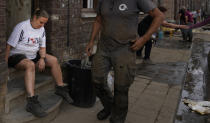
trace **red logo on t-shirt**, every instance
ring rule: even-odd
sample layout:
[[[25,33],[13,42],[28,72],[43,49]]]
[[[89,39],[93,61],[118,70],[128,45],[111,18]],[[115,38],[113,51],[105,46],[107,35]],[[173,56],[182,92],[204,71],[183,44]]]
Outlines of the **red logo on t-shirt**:
[[[28,43],[31,42],[33,43],[31,44],[36,44],[38,41],[34,38],[29,38]]]

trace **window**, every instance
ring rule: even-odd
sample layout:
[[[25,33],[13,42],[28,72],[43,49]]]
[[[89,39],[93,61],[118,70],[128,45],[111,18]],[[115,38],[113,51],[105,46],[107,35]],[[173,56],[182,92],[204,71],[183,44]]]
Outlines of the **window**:
[[[99,0],[83,0],[83,7],[81,15],[82,17],[83,18],[96,17],[96,12],[95,14],[94,7],[95,9],[97,5],[97,1]]]
[[[93,8],[93,0],[84,0],[83,3],[83,8]]]
[[[83,0],[83,8],[87,8],[90,9],[95,8],[97,4],[97,0]]]

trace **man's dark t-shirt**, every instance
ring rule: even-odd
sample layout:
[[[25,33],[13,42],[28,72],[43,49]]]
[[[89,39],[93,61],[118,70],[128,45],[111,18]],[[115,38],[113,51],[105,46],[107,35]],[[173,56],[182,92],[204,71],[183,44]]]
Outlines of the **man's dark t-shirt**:
[[[155,8],[156,8],[155,4],[150,0],[99,0],[98,4],[97,13],[99,15],[102,17],[102,36],[109,37],[107,38],[112,39],[119,43],[124,44],[130,43],[128,42],[134,40],[135,40],[137,36],[137,32],[138,22],[139,12],[141,12],[141,11],[146,13],[150,11]]]
[[[153,20],[152,16],[149,15],[145,17],[144,18],[138,25],[138,33],[140,37],[144,35],[146,33],[150,26]]]
[[[185,17],[186,19],[185,14],[185,10],[183,9],[182,8],[179,12],[180,15],[181,13],[180,20],[180,24],[186,24],[186,20]]]

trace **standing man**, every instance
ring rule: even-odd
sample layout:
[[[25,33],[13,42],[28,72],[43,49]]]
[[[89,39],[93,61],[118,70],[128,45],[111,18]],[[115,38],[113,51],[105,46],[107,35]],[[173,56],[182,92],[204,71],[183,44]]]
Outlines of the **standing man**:
[[[183,8],[179,10],[179,23],[183,25],[187,25],[185,13],[186,13],[186,8],[185,7],[181,7]],[[185,29],[181,29],[183,40],[184,41],[188,40],[187,39],[187,33]]]
[[[146,33],[150,26],[153,20],[153,17],[151,15],[147,15],[147,16],[143,18],[143,20],[139,23],[138,28],[138,33],[141,38],[145,33]],[[145,54],[143,58],[143,63],[150,63],[151,65],[152,61],[150,59],[150,55],[152,47],[152,44],[155,39],[155,38],[154,34],[150,39],[150,40],[146,42],[144,46],[145,46]],[[186,25],[176,25],[178,24],[168,23],[165,19],[162,24],[162,26],[170,28],[184,29],[188,29],[189,27]],[[161,6],[158,7],[158,8],[165,16],[165,12],[168,10],[165,7]],[[141,48],[141,49],[137,51],[137,56],[142,56],[142,51],[144,47]]]
[[[185,14],[186,18],[186,22],[188,26],[192,25],[193,23],[193,16],[191,12],[188,10],[190,9],[186,10]],[[187,37],[186,41],[187,39],[187,41],[192,42],[193,36],[193,34],[192,29],[186,29]]]
[[[188,9],[187,11],[185,7],[183,7],[179,12],[180,24],[183,25],[188,25],[188,26],[192,25],[193,21],[193,19],[192,15],[189,11]],[[190,29],[181,29],[184,42],[185,41],[187,41],[192,42],[193,36],[192,30]]]
[[[110,123],[123,123],[125,122],[128,110],[128,93],[130,85],[133,83],[135,74],[135,67],[136,51],[142,47],[150,38],[153,33],[157,31],[158,28],[161,24],[164,19],[164,15],[159,10],[150,0],[98,0],[97,15],[94,25],[90,41],[87,46],[86,49],[87,54],[90,56],[93,48],[95,36],[101,31],[101,38],[98,44],[98,49],[96,53],[93,58],[92,74],[92,78],[94,86],[96,90],[97,95],[100,99],[104,108],[97,115],[98,120],[103,120],[107,118],[111,114]],[[141,37],[137,37],[138,18],[140,10],[150,14],[154,19],[147,33]],[[111,67],[115,68],[114,69],[114,97],[109,89],[107,85],[107,75]]]

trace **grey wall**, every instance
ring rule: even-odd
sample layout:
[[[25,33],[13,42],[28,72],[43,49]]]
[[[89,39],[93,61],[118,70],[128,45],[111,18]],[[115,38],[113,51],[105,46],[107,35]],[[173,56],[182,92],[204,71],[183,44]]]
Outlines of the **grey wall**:
[[[7,0],[6,9],[7,19],[6,17],[7,25],[7,37],[8,37],[16,24],[20,22],[29,18],[30,18],[31,14],[31,0]]]

